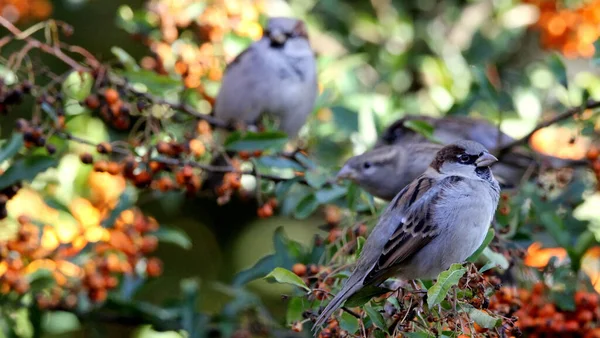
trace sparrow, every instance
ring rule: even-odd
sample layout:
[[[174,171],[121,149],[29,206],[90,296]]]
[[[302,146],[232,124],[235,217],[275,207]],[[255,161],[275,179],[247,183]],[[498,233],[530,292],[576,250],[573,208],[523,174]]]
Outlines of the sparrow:
[[[279,130],[287,133],[289,138],[294,138],[305,123],[314,107],[318,89],[315,55],[310,45],[305,25],[301,20],[283,17],[270,18],[261,38],[252,44],[235,58],[226,68],[219,93],[214,106],[213,115],[220,119],[233,124],[240,123],[247,125],[256,125],[265,114],[277,123]]]
[[[366,286],[378,285],[393,276],[406,280],[435,278],[441,272],[449,268],[451,264],[465,261],[483,242],[498,204],[500,188],[489,166],[498,161],[484,146],[477,142],[464,140],[444,147],[437,152],[426,171],[397,194],[380,217],[378,222],[368,238],[352,273],[337,294],[329,303],[318,317],[312,329],[318,328],[351,296]]]
[[[396,121],[384,131],[374,147],[386,145],[425,142],[433,142],[421,134],[405,126],[407,121],[424,121],[431,125],[434,129],[432,137],[442,144],[449,144],[461,140],[472,140],[480,143],[500,158],[502,163],[513,167],[510,173],[515,174],[514,178],[525,171],[529,167],[541,163],[553,168],[560,168],[570,166],[578,166],[587,165],[587,161],[569,160],[543,154],[534,151],[530,152],[522,148],[514,148],[500,154],[500,149],[516,140],[498,129],[499,128],[487,120],[465,116],[448,116],[440,118],[425,116],[408,116]],[[495,170],[498,177],[508,178],[508,169],[506,175],[501,175],[499,171]]]
[[[403,188],[425,171],[437,152],[442,149],[443,145],[433,143],[423,142],[392,145],[384,145],[357,156],[350,158],[343,166],[341,170],[337,173],[336,180],[349,179],[356,183],[371,195],[390,201]]]

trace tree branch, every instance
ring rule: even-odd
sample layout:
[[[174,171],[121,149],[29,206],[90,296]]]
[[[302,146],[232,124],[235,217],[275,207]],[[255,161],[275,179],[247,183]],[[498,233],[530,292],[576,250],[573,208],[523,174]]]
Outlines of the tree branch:
[[[585,105],[578,107],[573,107],[569,109],[561,114],[557,115],[552,118],[545,121],[540,122],[533,130],[523,137],[508,144],[502,147],[498,152],[499,156],[501,156],[507,153],[513,148],[524,144],[528,142],[533,135],[535,133],[539,130],[547,127],[556,123],[567,119],[577,114],[582,112],[587,109],[592,109],[600,107],[600,101],[588,100]]]

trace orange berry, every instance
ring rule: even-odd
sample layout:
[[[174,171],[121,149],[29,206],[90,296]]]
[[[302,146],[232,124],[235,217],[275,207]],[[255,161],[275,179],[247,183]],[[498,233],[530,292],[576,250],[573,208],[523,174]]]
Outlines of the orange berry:
[[[570,320],[565,323],[565,330],[568,331],[578,331],[580,327],[577,321],[574,320]]]
[[[307,271],[307,266],[301,263],[297,263],[293,265],[292,270],[297,276],[301,277],[305,275]]]
[[[143,254],[147,254],[152,252],[155,251],[158,246],[158,240],[156,236],[151,235],[147,235],[142,238],[142,243],[140,249],[140,250]]]
[[[96,148],[98,153],[104,154],[108,154],[112,152],[112,145],[106,142],[101,142],[103,143],[99,143]]]
[[[157,182],[157,187],[159,191],[166,192],[172,190],[175,186],[173,181],[168,177],[161,177]]]
[[[266,202],[274,208],[276,208],[278,206],[278,202],[276,198],[271,198]]]
[[[271,205],[269,204],[265,204],[258,210],[262,210],[262,214],[261,216],[260,212],[258,216],[262,218],[267,218],[272,216],[273,214],[273,209]]]
[[[119,99],[119,94],[116,90],[112,88],[109,88],[104,91],[104,97],[108,104],[112,104],[116,103]]]
[[[93,163],[93,158],[91,154],[87,153],[83,153],[78,157],[80,157],[80,161],[85,164],[89,164]]]
[[[474,328],[477,333],[483,333],[488,331],[488,329],[486,328],[484,328],[480,326],[476,323],[473,323]]]
[[[341,229],[337,228],[334,228],[330,230],[328,236],[328,241],[331,243],[335,242],[341,235],[342,233]]]
[[[30,285],[28,281],[27,280],[23,278],[20,278],[14,283],[13,287],[14,291],[20,295],[22,295],[26,293],[30,289]]]
[[[174,155],[174,152],[172,146],[168,143],[163,141],[159,141],[156,146],[157,152],[164,155],[168,155],[170,156]]]
[[[91,94],[85,99],[84,103],[89,109],[93,109],[93,110],[97,109],[100,105],[100,102],[97,96],[98,95]]]
[[[94,171],[101,172],[106,172],[108,168],[108,162],[104,160],[101,160],[94,163],[94,168],[93,166]]]
[[[579,323],[583,325],[589,323],[590,323],[593,321],[594,317],[593,313],[589,310],[581,310],[577,315],[577,319]]]
[[[195,156],[200,157],[204,155],[206,151],[206,147],[205,147],[204,143],[199,140],[195,139],[194,139],[189,142],[190,151],[195,155]]]
[[[207,135],[211,134],[211,129],[210,125],[207,121],[203,120],[202,120],[198,122],[197,127],[197,132],[201,135]]]
[[[539,316],[542,317],[546,318],[550,318],[555,314],[556,310],[554,304],[550,303],[546,303],[540,310],[538,313]]]
[[[595,147],[591,147],[586,154],[587,159],[591,161],[595,161],[599,157],[600,151],[599,149]]]
[[[256,150],[253,152],[253,156],[256,157],[260,157],[262,155],[262,151],[260,150]]]
[[[112,289],[118,286],[118,282],[119,282],[117,278],[113,276],[107,276],[105,279],[104,283],[105,283],[107,289]]]
[[[325,218],[326,222],[330,225],[338,225],[341,219],[341,214],[340,210],[337,206],[329,205],[325,207]]]
[[[149,277],[155,277],[159,276],[162,272],[162,261],[157,258],[153,257],[148,259],[146,269],[146,273],[147,273]]]
[[[150,184],[152,181],[152,174],[147,171],[143,171],[134,176],[134,185],[139,188],[147,188]]]
[[[243,160],[247,160],[249,159],[251,154],[247,151],[239,151],[238,153],[239,157]]]
[[[117,175],[121,173],[122,169],[121,165],[119,163],[110,161],[107,166],[107,172],[112,175]]]
[[[89,297],[92,301],[97,303],[102,302],[107,299],[107,291],[104,289],[93,289],[89,291]]]
[[[297,321],[292,324],[292,331],[297,332],[302,332],[303,328],[303,326],[302,322],[298,321]]]

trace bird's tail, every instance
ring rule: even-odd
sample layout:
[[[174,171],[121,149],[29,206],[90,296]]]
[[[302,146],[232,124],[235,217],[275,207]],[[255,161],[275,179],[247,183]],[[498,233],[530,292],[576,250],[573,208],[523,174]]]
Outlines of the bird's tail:
[[[353,280],[352,275],[346,282],[344,286],[340,292],[333,298],[325,308],[318,317],[315,323],[311,329],[316,333],[322,326],[331,316],[335,311],[341,307],[344,301],[354,294],[363,287],[362,282]]]

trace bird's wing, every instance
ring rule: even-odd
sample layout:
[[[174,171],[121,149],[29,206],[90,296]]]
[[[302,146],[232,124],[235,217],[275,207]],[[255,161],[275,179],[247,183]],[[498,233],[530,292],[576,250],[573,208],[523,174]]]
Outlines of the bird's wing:
[[[363,284],[380,281],[394,273],[397,266],[402,264],[413,256],[439,234],[440,230],[436,225],[432,223],[434,209],[443,192],[447,187],[458,183],[463,178],[455,176],[448,177],[438,181],[425,176],[421,176],[398,194],[388,211],[390,214],[385,221],[398,223],[394,231],[385,244],[381,253],[365,278]]]

